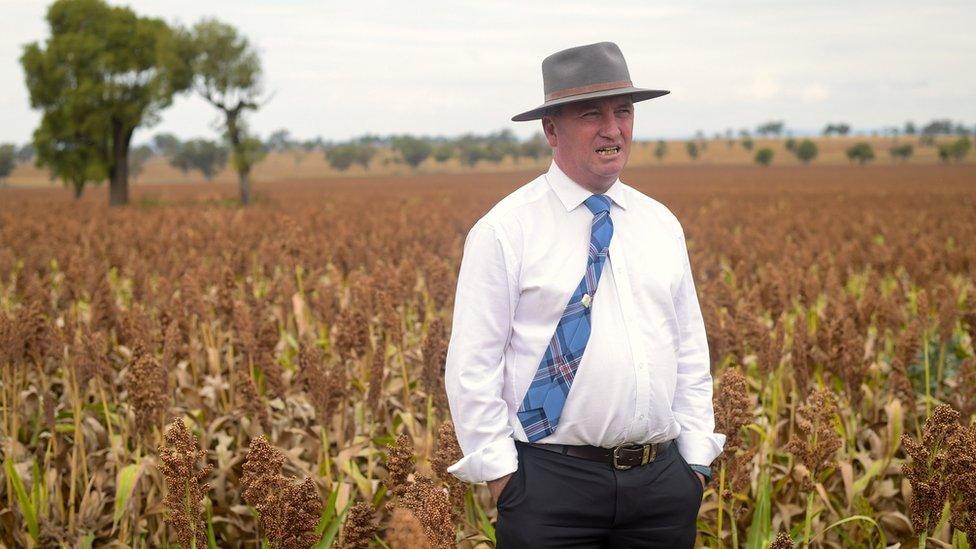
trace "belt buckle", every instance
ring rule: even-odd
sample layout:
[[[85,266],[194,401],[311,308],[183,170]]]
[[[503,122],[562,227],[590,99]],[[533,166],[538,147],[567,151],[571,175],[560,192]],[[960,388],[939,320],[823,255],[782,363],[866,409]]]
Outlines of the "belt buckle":
[[[647,444],[642,446],[642,453],[640,465],[645,465],[655,459],[656,455],[656,444]],[[626,470],[632,468],[633,466],[620,464],[618,461],[619,456],[618,451],[622,449],[641,448],[641,446],[620,445],[613,448],[612,455],[614,468],[621,470]]]

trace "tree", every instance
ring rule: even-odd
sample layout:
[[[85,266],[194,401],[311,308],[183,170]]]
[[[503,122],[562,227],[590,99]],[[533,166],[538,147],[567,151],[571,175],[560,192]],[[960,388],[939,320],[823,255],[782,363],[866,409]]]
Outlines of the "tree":
[[[448,160],[453,156],[454,152],[454,147],[449,143],[442,143],[435,148],[433,152],[434,159],[440,163],[446,162]]]
[[[36,155],[36,150],[32,142],[28,142],[18,149],[16,155],[16,159],[18,163],[27,163],[33,161]]]
[[[906,121],[904,128],[904,133],[907,135],[915,135],[917,131],[915,124],[911,121]]]
[[[364,170],[368,170],[370,162],[377,152],[377,147],[372,144],[367,142],[363,142],[358,145],[355,152],[354,162],[360,165]]]
[[[105,144],[105,134],[101,119],[89,117],[84,110],[57,109],[49,111],[42,116],[40,125],[34,132],[33,137],[36,148],[36,165],[49,167],[52,179],[58,178],[71,187],[75,201],[80,198],[87,183],[98,183],[104,180],[108,174],[106,163],[108,159]]]
[[[144,145],[131,149],[128,160],[129,163],[128,168],[129,174],[134,178],[138,178],[140,174],[141,174],[146,163],[153,155],[153,151],[151,147]]]
[[[951,120],[947,119],[937,119],[932,121],[921,129],[921,133],[924,135],[931,135],[931,136],[943,134],[948,134],[952,133],[952,128],[953,126]]]
[[[754,144],[752,138],[747,135],[742,139],[741,143],[744,149],[748,151],[752,151]]]
[[[152,140],[152,147],[157,154],[163,155],[169,157],[173,155],[179,148],[181,144],[179,139],[174,135],[170,133],[159,133],[154,136]]]
[[[362,166],[364,170],[368,169],[370,161],[376,153],[376,147],[366,142],[351,142],[343,143],[327,149],[325,155],[327,160],[332,167],[340,172],[346,170],[354,164],[358,164]]]
[[[185,175],[191,170],[198,170],[209,182],[226,165],[229,155],[227,149],[216,142],[203,139],[194,139],[182,143],[170,158],[170,164],[179,169]]]
[[[658,161],[662,161],[667,152],[667,143],[663,140],[658,140],[654,151],[654,155]]]
[[[831,123],[826,126],[823,132],[823,135],[828,136],[836,133],[838,135],[847,135],[850,131],[851,128],[849,124],[843,123],[839,123],[835,124]]]
[[[0,147],[0,185],[11,174],[16,164],[16,154],[17,150],[15,145],[11,144],[2,144]]]
[[[544,135],[540,132],[536,132],[533,136],[521,144],[521,154],[526,157],[530,158],[534,161],[537,161],[545,155],[549,153],[551,149]]]
[[[805,164],[808,164],[811,160],[815,159],[819,152],[816,143],[809,139],[803,139],[797,146],[794,152],[799,160]]]
[[[270,135],[265,145],[270,151],[279,152],[284,152],[289,150],[295,146],[295,142],[291,138],[289,129],[279,129]]]
[[[473,168],[479,160],[485,158],[486,154],[484,147],[475,142],[469,141],[462,141],[458,148],[458,156],[462,164]]]
[[[795,139],[791,137],[785,141],[785,147],[787,151],[794,152],[797,144]]]
[[[429,157],[434,147],[426,140],[406,135],[394,139],[392,143],[392,148],[400,153],[406,163],[415,169],[425,160]]]
[[[952,142],[939,144],[938,151],[940,159],[944,162],[948,162],[949,160],[960,161],[964,159],[972,145],[968,137],[964,136]]]
[[[697,143],[693,141],[687,141],[686,144],[686,150],[689,157],[692,161],[697,160],[699,153],[699,148]]]
[[[851,162],[857,162],[862,165],[875,158],[875,155],[872,147],[866,142],[859,142],[845,150],[845,154]]]
[[[913,146],[908,143],[903,144],[890,147],[889,151],[893,159],[899,159],[903,161],[907,161],[911,157],[913,153]]]
[[[341,172],[346,170],[354,163],[356,156],[356,149],[357,145],[352,143],[344,143],[328,148],[325,152],[325,157],[332,168]]]
[[[757,127],[756,132],[760,135],[767,136],[765,135],[780,136],[784,128],[784,124],[783,121],[769,121],[762,124]]]
[[[757,151],[754,157],[755,162],[763,166],[768,166],[771,162],[773,158],[774,154],[773,150],[769,148],[762,148]]]
[[[204,99],[224,114],[224,134],[230,146],[234,168],[238,176],[241,205],[247,205],[250,201],[250,172],[253,166],[264,154],[260,142],[248,135],[244,115],[247,110],[257,110],[262,92],[261,79],[262,71],[259,57],[246,38],[240,35],[234,27],[212,19],[204,19],[193,27],[192,35],[193,49],[194,88]]]
[[[47,10],[47,19],[51,34],[43,47],[35,42],[25,46],[21,60],[32,107],[42,111],[41,127],[33,134],[40,164],[49,166],[55,174],[82,186],[104,168],[110,180],[109,203],[117,205],[128,203],[128,158],[132,134],[137,127],[157,122],[160,111],[171,104],[174,95],[188,87],[191,76],[187,62],[188,52],[186,45],[162,20],[140,17],[127,7],[111,7],[102,0],[57,0]],[[90,160],[101,166],[86,166]]]

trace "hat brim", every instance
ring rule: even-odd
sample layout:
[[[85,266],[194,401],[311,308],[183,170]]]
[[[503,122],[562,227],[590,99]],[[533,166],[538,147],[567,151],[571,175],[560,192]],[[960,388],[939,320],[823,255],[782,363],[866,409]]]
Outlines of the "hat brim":
[[[549,101],[533,109],[519,114],[512,117],[511,121],[525,121],[541,119],[548,109],[555,106],[576,102],[599,98],[623,95],[631,95],[634,103],[662,96],[671,92],[668,90],[654,90],[631,87],[626,87],[575,95]]]

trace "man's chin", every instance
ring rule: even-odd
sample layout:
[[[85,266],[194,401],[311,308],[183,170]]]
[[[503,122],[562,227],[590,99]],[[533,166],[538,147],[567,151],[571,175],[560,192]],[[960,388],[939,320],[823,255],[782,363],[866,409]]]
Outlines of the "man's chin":
[[[601,179],[610,180],[616,180],[625,167],[625,162],[619,162],[621,163],[605,164],[594,168],[593,173]]]

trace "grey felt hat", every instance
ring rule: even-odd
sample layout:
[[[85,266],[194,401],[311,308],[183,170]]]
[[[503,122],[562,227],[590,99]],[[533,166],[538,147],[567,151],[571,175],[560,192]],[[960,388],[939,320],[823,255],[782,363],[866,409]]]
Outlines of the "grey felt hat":
[[[514,116],[512,121],[524,121],[540,119],[549,107],[590,99],[621,95],[631,95],[634,102],[641,101],[669,94],[669,90],[657,90],[637,88],[633,86],[623,54],[614,42],[601,42],[593,44],[575,47],[557,52],[543,59],[542,70],[544,83],[545,103],[533,109]]]

